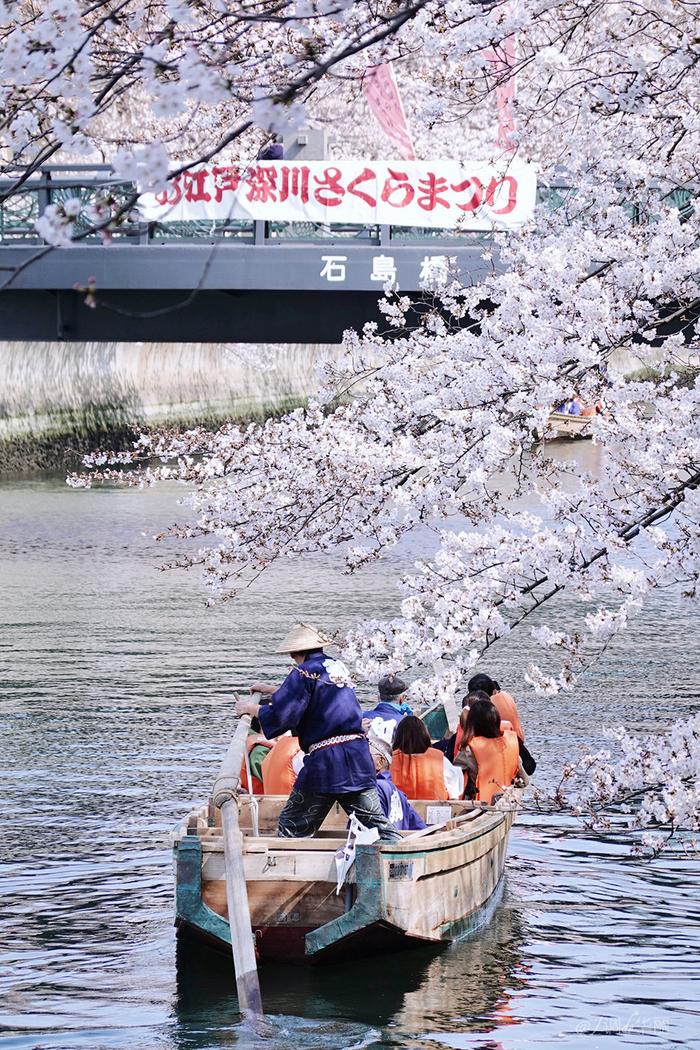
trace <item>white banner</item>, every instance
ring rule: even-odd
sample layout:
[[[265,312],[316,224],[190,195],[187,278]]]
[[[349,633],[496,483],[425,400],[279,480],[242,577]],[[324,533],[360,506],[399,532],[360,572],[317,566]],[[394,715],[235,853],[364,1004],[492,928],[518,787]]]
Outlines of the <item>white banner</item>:
[[[402,226],[485,230],[515,227],[533,218],[536,193],[536,168],[515,160],[500,165],[447,161],[412,162],[402,161],[379,162],[355,161],[258,162],[249,167],[212,164],[187,171],[169,183],[168,192],[142,194],[139,207],[145,221],[220,220],[233,219]]]

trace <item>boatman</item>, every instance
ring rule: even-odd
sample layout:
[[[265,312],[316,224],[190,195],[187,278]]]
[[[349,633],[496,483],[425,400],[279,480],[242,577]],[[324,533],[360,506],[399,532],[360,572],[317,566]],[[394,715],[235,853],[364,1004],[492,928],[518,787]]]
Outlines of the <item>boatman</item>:
[[[302,837],[315,835],[336,800],[349,815],[353,813],[365,827],[378,829],[381,840],[398,840],[401,836],[383,813],[377,790],[375,771],[367,739],[362,730],[362,713],[345,665],[323,654],[324,640],[316,628],[297,623],[280,645],[277,653],[289,653],[296,665],[279,688],[258,681],[251,686],[251,692],[272,694],[269,704],[259,705],[250,699],[237,699],[235,710],[238,715],[248,714],[259,718],[265,737],[273,739],[289,730],[297,737],[306,757],[300,773],[279,818],[278,835],[285,837]]]

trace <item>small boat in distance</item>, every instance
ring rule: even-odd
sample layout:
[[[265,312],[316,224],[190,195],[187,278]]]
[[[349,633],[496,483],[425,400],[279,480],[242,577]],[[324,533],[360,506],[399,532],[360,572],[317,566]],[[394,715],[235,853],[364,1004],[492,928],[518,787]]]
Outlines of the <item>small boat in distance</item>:
[[[338,895],[337,888],[336,851],[345,847],[347,815],[336,803],[316,837],[300,839],[277,838],[277,819],[286,797],[241,795],[239,820],[251,922],[259,960],[304,959],[313,962],[403,949],[412,945],[443,944],[475,931],[488,920],[503,871],[515,804],[504,810],[466,801],[417,801],[412,804],[430,825],[422,831],[402,831],[402,841],[356,846],[355,860]],[[228,915],[221,813],[210,802],[188,813],[173,832],[177,935],[190,936],[230,952],[231,938]],[[522,793],[512,789],[517,803]]]
[[[543,437],[547,440],[576,440],[592,438],[592,422],[596,415],[591,414],[577,415],[554,411],[549,416]]]

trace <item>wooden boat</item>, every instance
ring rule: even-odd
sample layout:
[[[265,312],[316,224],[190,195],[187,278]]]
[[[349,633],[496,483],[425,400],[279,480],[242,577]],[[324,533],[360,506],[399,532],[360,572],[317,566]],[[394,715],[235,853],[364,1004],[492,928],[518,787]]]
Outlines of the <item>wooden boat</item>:
[[[339,895],[336,891],[335,853],[346,843],[346,815],[338,805],[334,806],[317,837],[306,839],[276,838],[277,816],[286,799],[279,796],[258,796],[251,807],[250,796],[241,795],[240,822],[251,921],[259,959],[305,959],[311,962],[395,950],[419,944],[444,944],[472,932],[488,921],[489,907],[502,876],[513,812],[464,801],[444,802],[418,801],[413,804],[425,819],[428,807],[441,807],[440,822],[419,832],[402,832],[402,841],[357,846],[355,862]],[[210,803],[192,811],[173,832],[176,885],[176,924],[179,935],[189,935],[230,952],[230,945],[221,816]]]
[[[584,416],[558,412],[552,412],[549,417],[544,435],[545,440],[556,440],[560,439],[571,440],[590,439],[592,435],[591,423],[595,417],[591,415]]]

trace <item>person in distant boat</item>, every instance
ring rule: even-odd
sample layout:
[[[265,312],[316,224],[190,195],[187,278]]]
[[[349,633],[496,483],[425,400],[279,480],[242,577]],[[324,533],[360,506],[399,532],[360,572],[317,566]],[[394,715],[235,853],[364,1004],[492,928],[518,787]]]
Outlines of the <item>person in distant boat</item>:
[[[264,795],[289,795],[303,766],[305,755],[297,737],[287,733],[277,738],[263,760],[261,770]]]
[[[370,752],[372,756],[377,776],[377,787],[382,808],[385,815],[398,830],[420,830],[426,827],[425,823],[407,799],[405,794],[396,787],[392,781],[390,769],[392,758],[392,748],[383,738],[370,734],[369,739]]]
[[[578,394],[574,394],[570,399],[554,406],[553,411],[562,414],[578,416],[586,414],[583,410],[584,406],[582,400]]]
[[[397,674],[389,674],[380,679],[378,686],[379,701],[375,707],[363,713],[363,724],[368,732],[380,737],[391,744],[397,726],[404,717],[412,714],[412,709],[406,701],[407,685]]]
[[[520,760],[517,734],[512,730],[502,731],[500,713],[490,700],[477,700],[468,710],[465,735],[456,758],[456,763],[466,773],[465,797],[489,804],[518,778],[519,783],[527,784],[528,778]]]
[[[376,775],[367,739],[362,729],[362,712],[345,665],[323,653],[324,640],[316,628],[297,623],[277,649],[277,653],[289,653],[296,665],[279,688],[256,681],[250,691],[270,694],[270,703],[262,706],[251,699],[236,699],[236,714],[258,717],[266,737],[273,740],[288,731],[295,733],[306,756],[297,780],[279,817],[278,834],[283,837],[302,837],[315,835],[336,800],[349,815],[353,813],[366,828],[376,827],[381,839],[392,841],[401,837],[382,811],[376,785]]]
[[[428,799],[437,800],[458,799],[462,797],[464,786],[463,775],[440,750],[432,746],[429,733],[423,722],[416,716],[410,715],[401,720],[394,735],[391,770],[393,783],[411,799]]]

